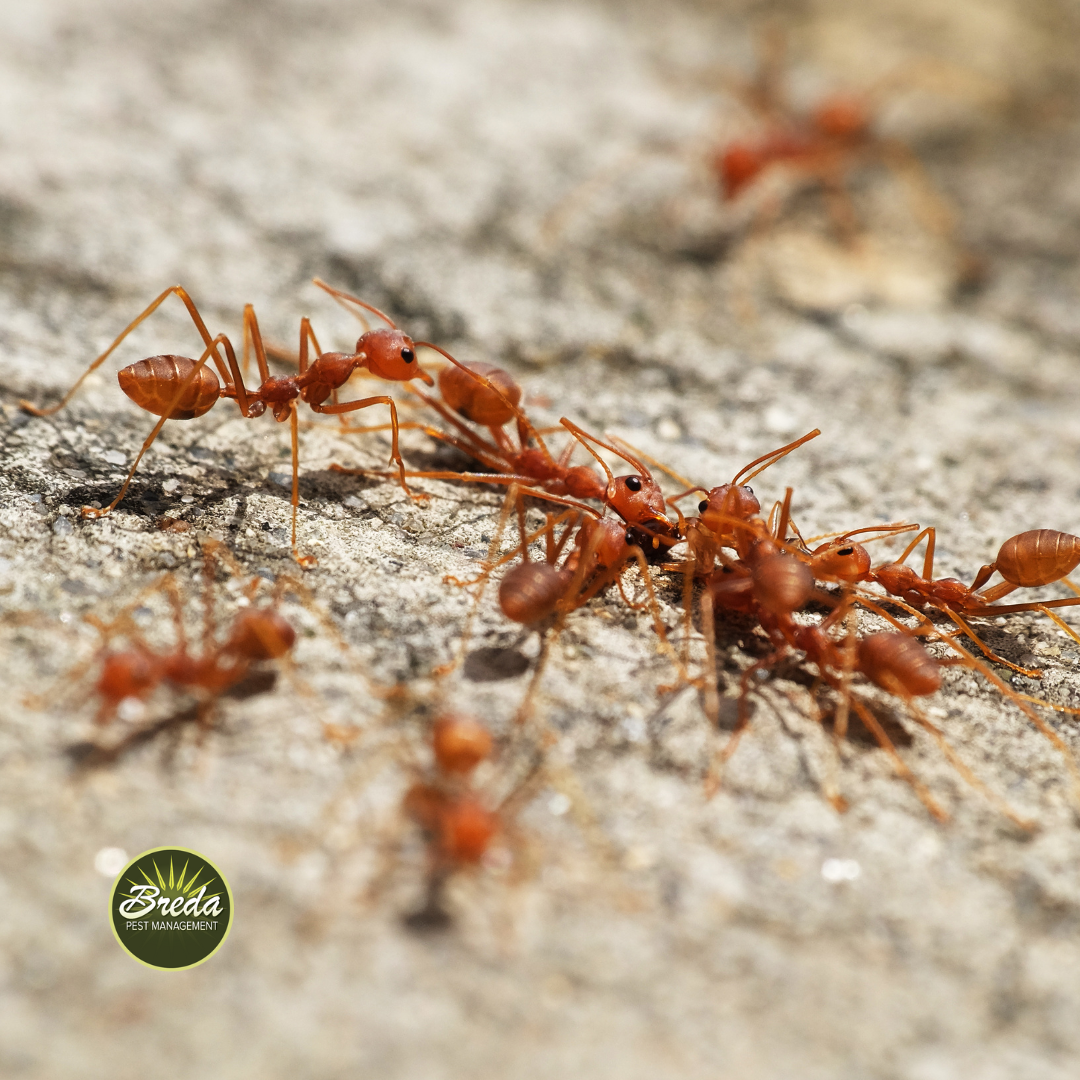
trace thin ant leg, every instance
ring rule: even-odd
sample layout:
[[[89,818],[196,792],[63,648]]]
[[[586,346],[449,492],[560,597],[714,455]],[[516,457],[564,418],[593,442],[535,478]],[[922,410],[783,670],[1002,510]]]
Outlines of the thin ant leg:
[[[746,707],[751,681],[756,672],[775,665],[783,653],[775,652],[752,664],[742,673],[740,680],[740,692],[738,701],[736,726],[729,738],[714,754],[706,773],[705,790],[706,798],[711,799],[719,790],[724,767],[735,752],[743,735],[749,727],[750,717]]]
[[[949,821],[949,816],[934,799],[926,787],[905,763],[885,730],[869,708],[855,695],[851,695],[851,704],[863,723],[890,757],[899,775],[910,784],[923,804],[935,819],[941,822]]]
[[[160,433],[166,422],[188,388],[194,381],[211,354],[219,344],[226,344],[228,353],[232,353],[232,347],[226,335],[220,333],[208,345],[188,375],[179,386],[170,404],[143,443],[129,472],[118,494],[108,506],[102,509],[84,506],[81,511],[84,517],[96,518],[106,516],[118,505],[123,498],[133,478],[141,459]]]
[[[985,664],[980,661],[951,636],[944,634],[928,622],[914,629],[904,626],[875,604],[860,596],[858,601],[883,617],[904,632],[918,636],[929,636],[945,645],[959,655],[945,659],[938,659],[938,664],[944,666],[963,666],[978,673],[1003,695],[1016,703],[1018,707],[1031,722],[1063,755],[1074,781],[1074,794],[1080,806],[1080,768],[1071,750],[1058,734],[1027,703],[1034,704],[1069,714],[1077,712],[1030,696],[1021,694],[1011,688]]]
[[[926,716],[909,696],[905,696],[905,701],[910,712],[918,724],[931,735],[951,765],[970,786],[982,794],[1007,817],[1023,830],[1030,832],[1036,828],[1036,822],[1022,817],[996,792],[972,771],[948,741],[943,731]]]
[[[20,406],[35,415],[42,416],[51,415],[63,408],[71,399],[88,376],[100,366],[124,340],[127,336],[143,322],[171,295],[175,293],[185,305],[209,353],[213,354],[214,361],[223,379],[228,380],[223,362],[217,351],[216,345],[220,338],[212,338],[194,303],[185,289],[178,285],[165,290],[135,319],[123,330],[106,350],[94,360],[71,388],[57,404],[46,408],[40,408],[25,400],[20,400]]]
[[[297,523],[299,500],[299,452],[298,429],[298,413],[295,401],[290,401],[290,436],[292,456],[291,534],[292,554],[297,563],[306,568],[314,567],[317,563],[317,559],[312,555],[300,555],[297,545]]]
[[[396,404],[392,396],[380,395],[340,404],[322,405],[310,405],[313,411],[323,414],[336,415],[356,411],[377,404],[386,404],[389,408],[391,417],[392,435],[391,463],[397,465],[399,481],[406,494],[415,501],[421,501],[429,498],[425,493],[413,494],[406,481],[406,471],[398,448],[398,437],[399,425]]]

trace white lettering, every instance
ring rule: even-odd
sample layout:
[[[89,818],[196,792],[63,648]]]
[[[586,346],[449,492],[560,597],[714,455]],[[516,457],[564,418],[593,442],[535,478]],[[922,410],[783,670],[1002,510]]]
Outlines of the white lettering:
[[[188,916],[193,916],[198,915],[198,909],[206,890],[206,885],[203,885],[197,893],[186,901],[183,906],[182,913]]]
[[[133,896],[120,904],[118,910],[120,915],[126,919],[138,919],[150,913],[156,905],[155,900],[159,892],[157,887],[150,885],[137,885],[132,888]]]
[[[202,909],[201,914],[204,917],[221,915],[222,911],[219,897],[215,896],[207,900]]]
[[[184,900],[183,896],[179,896],[174,899],[167,912],[171,916],[175,917],[180,914],[184,904]]]

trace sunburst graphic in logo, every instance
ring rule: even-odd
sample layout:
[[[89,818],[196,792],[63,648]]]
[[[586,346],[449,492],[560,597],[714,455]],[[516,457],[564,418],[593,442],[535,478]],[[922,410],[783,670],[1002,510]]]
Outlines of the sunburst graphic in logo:
[[[110,914],[114,932],[122,947],[137,960],[152,967],[177,970],[194,966],[208,959],[222,944],[231,926],[233,908],[231,892],[221,871],[197,852],[177,847],[151,849],[132,860],[116,880],[110,900]]]

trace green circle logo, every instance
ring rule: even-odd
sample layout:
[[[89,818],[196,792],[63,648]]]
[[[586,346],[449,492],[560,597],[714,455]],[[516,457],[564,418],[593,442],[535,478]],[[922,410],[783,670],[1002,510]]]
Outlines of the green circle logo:
[[[125,951],[145,965],[159,969],[178,970],[193,967],[205,961],[222,945],[230,930],[233,912],[232,895],[224,875],[211,863],[197,852],[181,847],[161,847],[144,852],[127,865],[117,878],[110,897],[110,916],[114,934]]]

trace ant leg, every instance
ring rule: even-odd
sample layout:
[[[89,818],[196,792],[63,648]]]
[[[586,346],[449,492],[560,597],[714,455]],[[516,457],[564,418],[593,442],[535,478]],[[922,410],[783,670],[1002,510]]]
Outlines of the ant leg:
[[[978,636],[969,625],[953,610],[945,608],[943,610],[976,645],[986,657],[1030,678],[1042,678],[1042,672],[1036,669],[1028,669],[1007,660],[992,651]]]
[[[703,707],[707,720],[713,729],[719,726],[720,708],[716,651],[715,613],[711,595],[707,589],[702,592],[701,603],[701,614],[703,633],[705,641],[705,682],[703,692]]]
[[[20,400],[20,406],[35,415],[42,416],[51,415],[63,408],[71,399],[88,376],[102,364],[133,330],[149,317],[169,296],[175,293],[185,305],[208,350],[213,353],[214,362],[225,379],[225,368],[216,348],[217,339],[212,339],[206,326],[194,303],[184,288],[178,285],[165,290],[135,319],[123,330],[106,350],[93,361],[71,388],[57,404],[46,408],[40,408],[25,400]]]
[[[502,536],[514,504],[520,502],[517,487],[512,485],[508,490],[501,509],[497,527],[490,540],[487,557],[484,562],[481,574],[476,578],[469,581],[461,581],[449,575],[443,581],[463,587],[480,585],[464,625],[456,659],[435,669],[433,673],[437,679],[449,674],[463,662],[470,637],[474,620],[490,575],[497,565],[495,558],[501,544]]]
[[[296,401],[291,401],[290,406],[290,428],[292,459],[291,533],[292,553],[295,561],[305,569],[309,569],[317,565],[317,559],[313,556],[300,554],[297,545],[297,522],[299,499],[299,479],[298,474],[299,464],[298,423]]]
[[[377,404],[385,404],[389,407],[391,416],[392,438],[391,463],[396,464],[400,483],[406,494],[415,501],[422,501],[429,497],[425,494],[413,494],[406,481],[405,467],[398,448],[398,434],[399,426],[395,401],[392,397],[381,395],[336,405],[312,405],[311,408],[318,413],[335,415],[359,410]]]
[[[936,820],[944,822],[949,820],[949,816],[933,798],[927,788],[915,775],[903,760],[892,741],[871,710],[857,697],[852,694],[851,703],[865,726],[870,730],[881,747],[891,758],[898,774],[911,785],[922,803]]]
[[[742,736],[749,727],[750,717],[746,706],[751,680],[756,672],[774,666],[781,657],[781,653],[775,652],[749,666],[743,673],[740,679],[740,692],[738,702],[736,727],[726,742],[714,755],[706,773],[705,789],[706,799],[711,799],[719,789],[724,766],[736,751]]]
[[[950,764],[970,786],[981,793],[1007,817],[1022,829],[1029,832],[1036,828],[1036,823],[1019,815],[1004,799],[984,782],[970,769],[947,740],[942,730],[936,725],[919,709],[908,695],[905,700],[911,714],[920,726],[924,728],[934,739]]]
[[[119,493],[111,503],[103,509],[84,506],[81,511],[83,517],[97,518],[107,515],[120,503],[130,484],[137,468],[143,456],[155,440],[184,394],[199,373],[218,343],[229,340],[222,334],[214,338],[204,351],[190,373],[179,386],[172,401],[166,409],[142,445]]]

